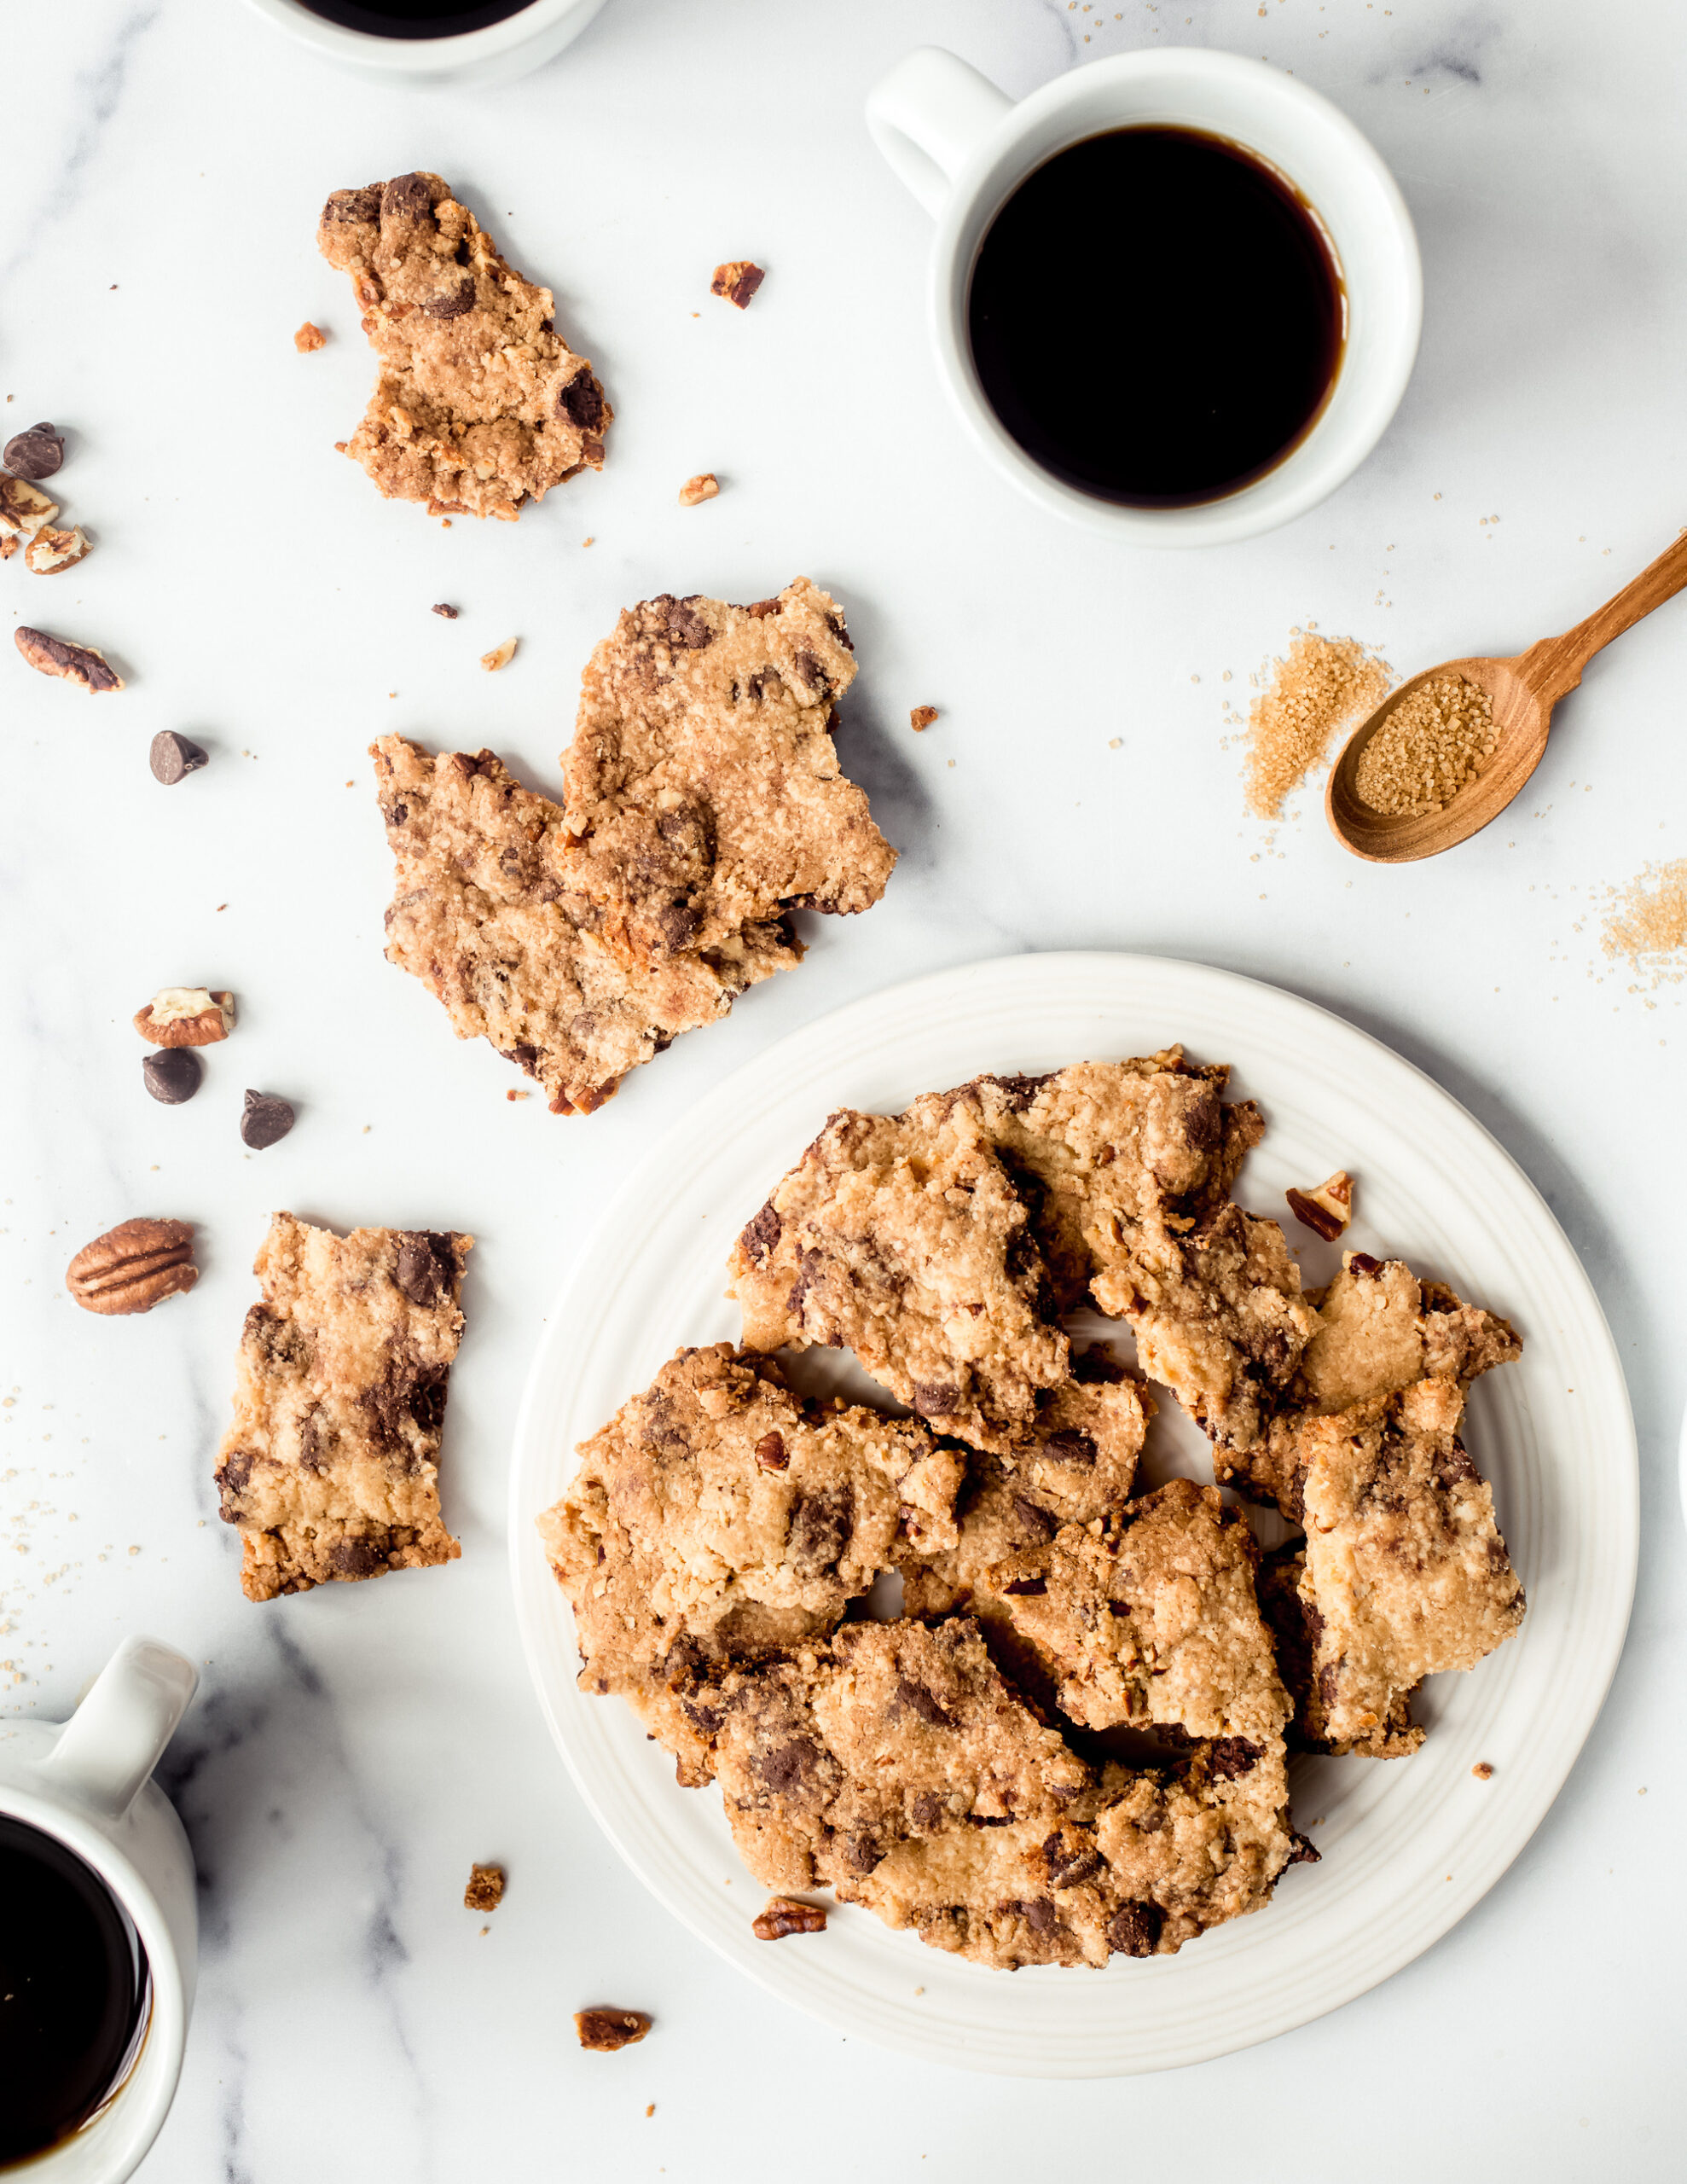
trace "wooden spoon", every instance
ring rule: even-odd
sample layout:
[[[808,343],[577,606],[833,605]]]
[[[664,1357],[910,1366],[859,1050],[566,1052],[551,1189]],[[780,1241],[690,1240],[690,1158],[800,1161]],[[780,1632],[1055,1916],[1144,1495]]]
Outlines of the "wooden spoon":
[[[1348,850],[1371,862],[1404,862],[1423,858],[1458,845],[1494,820],[1525,786],[1545,752],[1553,707],[1579,684],[1586,665],[1601,649],[1687,585],[1687,531],[1668,549],[1595,613],[1560,636],[1544,640],[1514,657],[1455,659],[1421,673],[1400,687],[1350,736],[1330,775],[1325,805],[1331,830]],[[1367,743],[1400,701],[1432,678],[1463,677],[1489,692],[1496,746],[1476,775],[1440,810],[1414,816],[1390,816],[1377,811],[1360,799],[1354,783],[1358,763]]]

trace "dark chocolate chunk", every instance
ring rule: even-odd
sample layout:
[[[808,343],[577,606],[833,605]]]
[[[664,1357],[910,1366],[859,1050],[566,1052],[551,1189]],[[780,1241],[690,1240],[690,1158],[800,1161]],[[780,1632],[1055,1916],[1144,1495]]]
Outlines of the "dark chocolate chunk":
[[[247,1088],[240,1127],[242,1141],[250,1149],[264,1149],[282,1140],[294,1125],[295,1113],[292,1105],[282,1100]]]
[[[52,476],[60,469],[63,460],[63,438],[51,423],[42,421],[13,436],[6,444],[0,459],[6,469],[18,477],[35,483]]]
[[[163,785],[175,785],[191,772],[208,764],[208,753],[200,746],[176,731],[160,731],[153,738],[149,750],[149,767],[155,779]]]
[[[432,219],[433,197],[429,177],[422,172],[414,172],[388,180],[383,187],[380,210],[383,220],[394,219],[418,222]]]
[[[457,1253],[450,1234],[436,1232],[407,1232],[399,1248],[396,1274],[397,1286],[411,1302],[425,1308],[436,1303],[442,1293],[447,1293],[458,1269]]]
[[[603,421],[605,404],[600,385],[589,369],[583,369],[559,392],[558,408],[583,433],[598,431]]]
[[[443,602],[435,604],[431,610],[436,614],[449,619],[457,619],[459,610],[453,605]]]
[[[473,307],[475,300],[475,283],[472,274],[461,282],[455,293],[434,298],[421,306],[425,313],[436,319],[447,320],[463,315]]]
[[[142,1061],[143,1081],[148,1093],[162,1104],[182,1104],[191,1099],[200,1087],[203,1069],[197,1054],[190,1048],[160,1048],[148,1054]]]
[[[1136,1958],[1155,1955],[1163,1921],[1162,1908],[1150,1900],[1133,1900],[1127,1902],[1115,1914],[1107,1928],[1107,1937],[1111,1949]]]

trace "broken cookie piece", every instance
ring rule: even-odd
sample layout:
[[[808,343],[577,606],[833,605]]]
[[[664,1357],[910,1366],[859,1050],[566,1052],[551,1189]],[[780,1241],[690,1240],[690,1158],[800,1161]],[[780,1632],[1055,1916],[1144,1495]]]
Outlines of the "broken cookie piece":
[[[473,218],[436,174],[415,172],[330,196],[319,224],[319,248],[331,264],[348,274],[381,370],[367,412],[347,448],[386,497],[423,502],[431,513],[517,519],[525,505],[582,469],[601,468],[604,433],[613,415],[588,363],[571,351],[555,330],[552,293],[530,284],[506,264]]]
[[[741,310],[746,309],[766,277],[763,270],[751,261],[729,261],[716,266],[710,284],[711,293],[728,300]]]
[[[502,1899],[506,1885],[506,1875],[503,1868],[495,1864],[473,1863],[463,1900],[465,1908],[485,1914],[497,1908]]]
[[[614,633],[595,648],[583,677],[575,741],[562,758],[571,840],[570,881],[595,905],[604,935],[637,962],[716,946],[737,931],[797,908],[844,914],[868,909],[883,894],[896,855],[872,821],[865,793],[841,774],[832,735],[834,702],[853,679],[855,662],[837,604],[805,578],[748,608],[702,597],[658,596],[623,612]]]
[[[792,1394],[774,1361],[722,1345],[681,1351],[580,1450],[580,1467],[565,1496],[536,1521],[554,1574],[574,1608],[583,1690],[623,1697],[678,1764],[679,1780],[691,1786],[710,1779],[710,1708],[693,1695],[697,1675],[762,1657],[771,1648],[824,1635],[902,1547],[952,1547],[961,1461],[916,1422]]]
[[[278,1212],[254,1263],[264,1296],[246,1316],[233,1421],[221,1444],[216,1476],[223,1520],[241,1528],[244,1548],[241,1588],[252,1600],[455,1559],[461,1550],[441,1521],[436,1471],[450,1369],[464,1324],[458,1298],[471,1236],[365,1228],[342,1237]]]
[[[720,1019],[744,989],[800,961],[803,949],[779,918],[736,931],[710,951],[687,953],[641,969],[631,967],[589,928],[592,908],[571,888],[565,815],[560,806],[520,787],[491,752],[429,754],[396,735],[373,746],[379,799],[397,864],[395,896],[386,915],[387,959],[421,980],[446,1008],[459,1038],[483,1037],[544,1084],[554,1113],[591,1112],[612,1095],[626,1072],[660,1053],[681,1032]]]
[[[936,1428],[1004,1456],[1035,1431],[1040,1397],[1069,1379],[1070,1342],[1057,1321],[1047,1273],[1021,1196],[964,1101],[948,1109],[922,1102],[898,1118],[844,1110],[833,1117],[741,1235],[728,1264],[749,1345],[760,1349],[824,1344],[850,1348],[867,1371]]]

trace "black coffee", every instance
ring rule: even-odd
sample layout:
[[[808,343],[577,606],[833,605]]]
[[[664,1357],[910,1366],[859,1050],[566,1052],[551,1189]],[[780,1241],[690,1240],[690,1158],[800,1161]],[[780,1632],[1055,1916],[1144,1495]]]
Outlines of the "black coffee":
[[[102,1881],[84,1861],[55,1838],[9,1817],[0,1816],[0,2169],[55,2145],[88,2122],[126,2075],[144,2031],[151,1995],[147,1961],[132,1923]]]
[[[1151,508],[1191,506],[1215,499],[1263,475],[1295,448],[1319,415],[1341,366],[1345,301],[1335,253],[1315,214],[1281,177],[1228,140],[1188,129],[1144,125],[1101,134],[1060,151],[1022,183],[987,231],[971,278],[968,331],[984,395],[1019,445],[1057,478],[1113,502]]]
[[[508,19],[523,11],[531,0],[303,0],[309,11],[344,27],[395,39],[437,38],[475,31]]]

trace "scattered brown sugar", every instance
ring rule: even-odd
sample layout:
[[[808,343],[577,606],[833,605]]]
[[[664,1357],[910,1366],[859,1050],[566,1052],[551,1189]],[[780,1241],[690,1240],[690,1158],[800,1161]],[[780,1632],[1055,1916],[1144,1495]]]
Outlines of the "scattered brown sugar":
[[[1417,816],[1441,810],[1456,793],[1474,779],[1496,745],[1489,692],[1461,676],[1441,676],[1421,684],[1392,710],[1361,752],[1354,776],[1355,792],[1372,809],[1388,816]]]
[[[1278,816],[1286,796],[1326,757],[1335,732],[1374,709],[1386,694],[1393,673],[1387,664],[1352,639],[1331,639],[1308,631],[1295,631],[1286,659],[1274,663],[1249,711],[1244,783],[1248,806],[1260,818]]]
[[[1639,970],[1654,973],[1654,984],[1678,979],[1687,968],[1687,858],[1661,865],[1649,864],[1624,888],[1615,892],[1601,938],[1606,956],[1627,956]]]
[[[327,334],[311,322],[306,321],[298,328],[293,338],[296,350],[301,353],[307,353],[320,350],[326,345]]]
[[[470,1878],[464,1894],[464,1907],[474,1911],[489,1913],[499,1907],[507,1882],[504,1869],[499,1866],[474,1863],[472,1867]]]
[[[612,2052],[642,2040],[651,2028],[652,2019],[647,2014],[636,2011],[611,2008],[588,2008],[575,2013],[574,2019],[580,2046],[594,2052]]]
[[[910,716],[911,726],[914,732],[922,732],[938,718],[938,708],[929,705],[921,705],[912,709]]]

